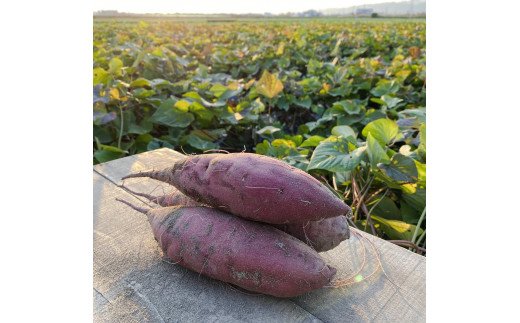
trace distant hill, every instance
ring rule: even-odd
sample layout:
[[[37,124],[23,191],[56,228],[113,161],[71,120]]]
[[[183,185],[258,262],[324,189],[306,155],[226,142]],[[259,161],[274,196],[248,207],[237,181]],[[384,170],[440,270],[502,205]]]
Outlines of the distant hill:
[[[426,0],[411,0],[413,1],[393,2],[382,3],[363,5],[355,6],[344,8],[334,8],[321,10],[319,11],[325,15],[337,15],[354,16],[352,15],[367,16],[376,13],[381,16],[407,16],[411,15],[413,16],[424,15],[426,11]]]

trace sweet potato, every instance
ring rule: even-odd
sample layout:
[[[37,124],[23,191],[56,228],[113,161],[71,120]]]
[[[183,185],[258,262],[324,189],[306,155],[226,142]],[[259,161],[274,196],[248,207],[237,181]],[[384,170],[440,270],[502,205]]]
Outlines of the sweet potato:
[[[350,209],[347,205],[325,186],[308,174],[279,160],[265,156],[247,153],[232,153],[230,154],[216,154],[194,155],[188,156],[170,167],[162,170],[144,172],[127,175],[123,179],[135,177],[148,177],[169,183],[194,200],[245,218],[273,224],[296,223],[303,223],[346,214]]]
[[[317,221],[310,221],[305,224],[297,223],[274,225],[279,229],[301,240],[312,247],[318,252],[322,252],[330,250],[336,247],[343,241],[350,238],[350,232],[346,217],[344,216],[336,216],[338,217],[328,218]]]
[[[343,241],[350,237],[349,227],[346,219],[343,215],[331,218],[327,218],[319,221],[310,221],[304,224],[300,223],[272,225],[275,227],[301,240],[319,252],[327,251],[337,246]],[[137,192],[126,187],[122,186],[127,191],[135,195],[144,197],[152,202],[164,207],[171,206],[205,206],[193,200],[177,190],[161,196],[154,196],[149,194]]]
[[[317,252],[299,240],[269,225],[246,220],[209,207],[182,207],[178,206],[153,209],[146,209],[134,206],[127,201],[118,200],[147,215],[154,235],[164,253],[175,263],[209,277],[233,284],[250,291],[281,297],[294,297],[321,287],[330,282],[336,272],[334,268],[327,265]]]

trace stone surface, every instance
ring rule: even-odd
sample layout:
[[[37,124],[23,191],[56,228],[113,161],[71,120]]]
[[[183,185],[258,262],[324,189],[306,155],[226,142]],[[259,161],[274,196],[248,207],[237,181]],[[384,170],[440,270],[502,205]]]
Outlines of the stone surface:
[[[320,254],[338,270],[337,279],[347,279],[349,285],[339,288],[324,288],[293,299],[279,299],[274,297],[249,293],[215,280],[210,279],[164,260],[161,251],[154,239],[145,216],[116,201],[115,198],[122,198],[138,205],[144,205],[146,199],[135,197],[119,187],[122,176],[139,171],[169,166],[183,155],[169,149],[161,149],[154,151],[132,156],[94,166],[94,284],[93,288],[94,318],[95,322],[167,322],[190,321],[220,322],[425,322],[425,258],[395,245],[352,228],[352,237],[332,250]],[[145,178],[126,179],[124,185],[138,191],[155,194],[162,194],[172,189],[168,184]],[[355,275],[360,282],[352,282]]]

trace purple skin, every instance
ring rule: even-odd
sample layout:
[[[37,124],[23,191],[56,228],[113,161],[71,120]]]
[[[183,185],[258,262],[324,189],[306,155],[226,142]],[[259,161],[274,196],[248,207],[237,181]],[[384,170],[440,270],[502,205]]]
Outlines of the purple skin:
[[[232,153],[230,154],[209,154],[188,156],[171,167],[160,171],[143,172],[126,176],[122,179],[137,177],[148,177],[171,184],[188,196],[197,201],[225,211],[229,213],[249,219],[273,224],[296,223],[303,223],[320,220],[326,217],[334,217],[347,214],[350,210],[348,206],[315,178],[300,170],[274,158],[250,153]]]
[[[310,221],[305,224],[297,223],[292,224],[274,225],[279,229],[301,240],[313,248],[318,252],[322,252],[330,250],[336,247],[344,240],[349,239],[350,235],[349,227],[345,216],[336,216],[338,217],[328,218],[317,221]]]
[[[183,207],[179,206],[148,209],[136,207],[125,201],[118,200],[147,215],[154,235],[164,253],[175,263],[209,277],[236,285],[247,290],[280,297],[294,297],[322,287],[331,281],[337,270],[327,265],[315,250],[299,240],[271,226],[239,218],[213,208],[205,207]]]
[[[339,216],[316,221],[310,221],[305,224],[298,223],[296,224],[279,224],[273,226],[299,239],[315,249],[318,253],[330,250],[337,246],[344,240],[349,239],[350,235],[349,227],[345,216]],[[160,196],[155,196],[148,194],[134,191],[126,187],[122,186],[122,188],[135,195],[144,197],[152,202],[164,207],[171,206],[205,206],[197,202],[176,190],[166,195]]]

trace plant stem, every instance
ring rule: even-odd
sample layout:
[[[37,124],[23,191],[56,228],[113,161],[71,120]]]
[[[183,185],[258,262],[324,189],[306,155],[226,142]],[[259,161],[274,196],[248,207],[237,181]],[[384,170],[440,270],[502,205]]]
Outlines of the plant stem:
[[[358,228],[354,222],[349,218],[347,216],[347,220],[349,224],[357,229],[358,229]]]
[[[363,205],[365,208],[364,212],[365,211],[367,218],[367,223],[368,225],[369,219],[371,223],[372,220],[370,216],[376,206],[381,202],[388,192],[389,190],[387,189],[383,195],[371,208],[367,213],[366,208],[366,207],[367,206]],[[366,226],[365,224],[365,228],[366,230]],[[371,224],[372,226],[372,223]]]
[[[411,247],[414,249],[422,252],[426,252],[426,249],[418,246],[414,243],[411,242],[407,240],[387,240],[390,242],[399,245],[404,246]]]
[[[367,198],[365,200],[366,204],[370,204],[369,203],[374,197],[386,189],[384,187],[379,189],[373,193]]]
[[[336,181],[336,178],[334,174],[332,175],[333,185],[334,189],[337,191],[338,189]]]
[[[99,140],[98,137],[94,137],[95,139],[97,150],[100,150],[101,149],[101,145]]]
[[[355,175],[353,173],[352,178],[352,182],[353,200],[353,207],[358,198],[359,200],[357,183],[355,179]],[[355,208],[354,214],[353,215],[354,221],[357,221],[357,217],[359,210],[359,206],[358,204]]]
[[[124,121],[123,118],[123,109],[120,107],[119,106],[120,110],[121,121],[120,124],[120,129],[118,141],[118,148],[121,149],[121,143],[123,132]]]
[[[425,236],[426,232],[426,230],[424,230],[420,237],[417,239],[416,244],[419,245],[422,241]]]
[[[415,239],[416,239],[421,225],[425,217],[426,211],[426,207],[425,207],[420,217],[413,235],[411,241],[413,243],[415,243]]]

